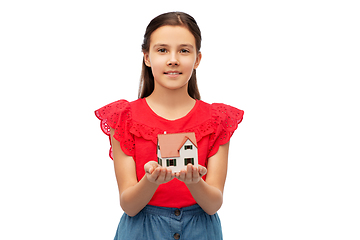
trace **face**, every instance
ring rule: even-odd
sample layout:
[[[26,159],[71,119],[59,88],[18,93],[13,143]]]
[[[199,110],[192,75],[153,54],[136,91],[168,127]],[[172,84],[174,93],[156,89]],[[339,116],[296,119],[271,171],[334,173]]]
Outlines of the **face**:
[[[180,26],[163,26],[154,31],[151,35],[149,52],[144,54],[145,64],[149,67],[151,67],[155,82],[155,88],[161,87],[173,90],[186,87],[194,69],[198,68],[201,58],[201,53],[197,53],[195,39],[191,32],[187,28]]]

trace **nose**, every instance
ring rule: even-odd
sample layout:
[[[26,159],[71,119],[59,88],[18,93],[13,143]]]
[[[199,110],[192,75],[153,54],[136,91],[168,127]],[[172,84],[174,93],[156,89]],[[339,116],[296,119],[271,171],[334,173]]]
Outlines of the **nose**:
[[[173,53],[167,63],[168,66],[177,66],[179,65],[179,61],[177,59],[176,55],[174,54]]]

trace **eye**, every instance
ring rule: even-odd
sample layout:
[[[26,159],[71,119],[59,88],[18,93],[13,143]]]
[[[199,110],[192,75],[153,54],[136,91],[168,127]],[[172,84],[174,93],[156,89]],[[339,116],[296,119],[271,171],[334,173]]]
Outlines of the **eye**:
[[[190,51],[186,49],[182,49],[181,48],[180,53],[189,53]]]
[[[158,48],[158,52],[162,53],[166,53],[168,51],[164,48],[160,48],[159,50]]]

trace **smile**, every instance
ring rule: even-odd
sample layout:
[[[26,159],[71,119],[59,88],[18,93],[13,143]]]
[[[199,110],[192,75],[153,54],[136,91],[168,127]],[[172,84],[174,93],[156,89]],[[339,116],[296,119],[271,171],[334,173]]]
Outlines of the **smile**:
[[[164,74],[171,75],[178,75],[183,73],[176,71],[167,71],[169,72],[164,72]]]

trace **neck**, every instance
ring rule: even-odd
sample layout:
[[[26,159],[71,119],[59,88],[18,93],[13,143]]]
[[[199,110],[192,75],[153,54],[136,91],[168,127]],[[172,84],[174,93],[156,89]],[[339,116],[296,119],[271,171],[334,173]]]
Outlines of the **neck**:
[[[160,87],[155,87],[154,91],[150,96],[146,98],[146,100],[151,109],[158,115],[166,119],[171,120],[175,120],[180,118],[184,116],[191,111],[195,104],[196,100],[190,97],[187,92],[187,85],[182,88],[174,90],[172,90]]]
[[[156,87],[156,83],[155,86],[153,93],[148,97],[147,98],[148,101],[156,104],[160,104],[165,107],[170,108],[176,108],[184,106],[188,106],[190,104],[194,104],[195,100],[189,96],[188,92],[187,91],[188,86],[187,84],[183,87],[179,89],[172,90],[157,86]]]

